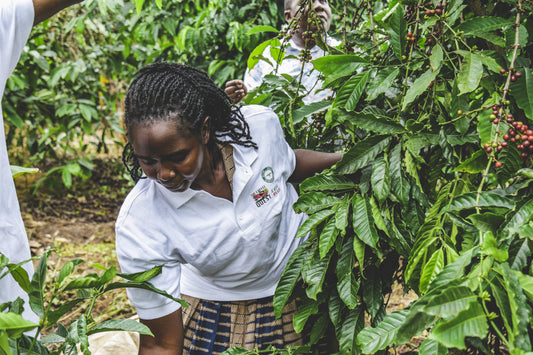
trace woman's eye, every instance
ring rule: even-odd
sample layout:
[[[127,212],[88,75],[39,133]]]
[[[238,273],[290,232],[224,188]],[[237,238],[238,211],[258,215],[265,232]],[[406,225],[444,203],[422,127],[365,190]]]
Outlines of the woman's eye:
[[[178,152],[167,157],[166,160],[173,163],[178,164],[183,162],[188,156],[190,152],[190,150],[182,150]]]
[[[183,162],[183,161],[185,158],[185,156],[176,156],[178,157],[174,157],[170,159],[169,160],[174,163],[179,163]]]
[[[155,164],[155,160],[147,159],[139,159],[139,162],[144,165],[151,165]]]

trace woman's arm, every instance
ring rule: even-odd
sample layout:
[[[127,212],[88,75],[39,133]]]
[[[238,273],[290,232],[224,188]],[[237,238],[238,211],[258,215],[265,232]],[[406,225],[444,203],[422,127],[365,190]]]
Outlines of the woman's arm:
[[[74,4],[75,4],[80,2],[84,0],[33,0],[34,7],[35,11],[34,26],[52,16],[63,9]]]
[[[298,183],[315,174],[329,168],[342,159],[343,153],[331,153],[300,149],[295,149],[294,151],[296,158],[296,166],[294,171],[289,180],[289,181]]]
[[[141,335],[139,353],[141,355],[177,355],[177,354],[181,355],[183,350],[183,329],[182,312],[181,308],[176,311],[166,316],[151,320],[139,320],[144,324],[149,327],[154,336],[146,335]]]

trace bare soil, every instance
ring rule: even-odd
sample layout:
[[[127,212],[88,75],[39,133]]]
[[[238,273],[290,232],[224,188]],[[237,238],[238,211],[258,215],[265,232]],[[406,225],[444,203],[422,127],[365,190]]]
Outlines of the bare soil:
[[[20,177],[15,180],[23,218],[27,232],[32,256],[42,256],[47,249],[54,249],[48,259],[48,290],[51,286],[52,280],[66,262],[75,259],[82,259],[84,262],[76,267],[72,277],[77,277],[91,273],[101,274],[103,271],[93,265],[100,265],[106,268],[114,266],[118,269],[114,245],[114,223],[124,197],[131,187],[131,182],[125,178],[117,167],[121,161],[106,159],[95,160],[96,165],[90,180],[75,179],[72,189],[68,190],[58,185],[49,187],[43,185],[32,195],[33,184],[44,175],[39,173]],[[124,290],[116,290],[103,295],[96,303],[91,314],[94,319],[98,322],[113,318],[128,318],[136,313],[129,302]],[[84,303],[59,320],[66,326],[87,310],[88,303]],[[54,300],[52,310],[76,295],[72,293],[63,295],[64,299]],[[43,332],[48,333],[50,329]]]

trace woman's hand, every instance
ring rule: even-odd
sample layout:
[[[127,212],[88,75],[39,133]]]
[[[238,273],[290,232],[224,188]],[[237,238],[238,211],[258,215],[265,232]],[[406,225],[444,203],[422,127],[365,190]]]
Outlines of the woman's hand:
[[[233,80],[226,82],[225,87],[225,92],[229,97],[233,104],[237,104],[238,103],[244,98],[247,93],[247,89],[242,80],[236,79],[237,80]]]
[[[181,355],[183,350],[183,336],[184,336],[182,316],[182,308],[166,316],[160,318],[149,320],[144,320],[142,319],[139,321],[149,327],[154,336],[146,335],[141,335],[140,340],[139,355]]]

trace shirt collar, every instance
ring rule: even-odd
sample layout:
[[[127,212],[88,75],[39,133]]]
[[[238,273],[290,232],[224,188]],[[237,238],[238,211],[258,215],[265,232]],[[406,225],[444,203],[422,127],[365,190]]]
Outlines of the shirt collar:
[[[169,190],[160,184],[152,180],[152,182],[156,191],[156,194],[159,193],[163,195],[164,199],[170,203],[175,209],[177,209],[187,202],[199,192],[199,190],[194,190],[190,188],[182,192],[173,192]]]

